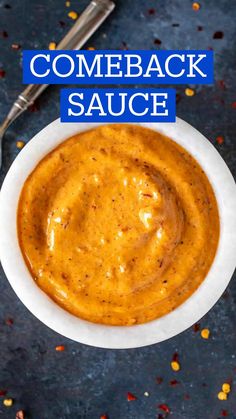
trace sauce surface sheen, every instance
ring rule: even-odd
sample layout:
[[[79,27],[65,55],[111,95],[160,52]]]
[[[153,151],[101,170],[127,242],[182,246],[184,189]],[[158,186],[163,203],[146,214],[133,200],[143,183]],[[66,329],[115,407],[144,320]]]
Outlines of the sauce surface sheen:
[[[113,325],[132,325],[150,321],[170,312],[186,300],[198,287],[204,279],[214,259],[219,237],[219,218],[216,200],[210,183],[199,165],[189,153],[173,141],[157,132],[139,126],[118,124],[103,126],[76,135],[65,141],[42,160],[26,180],[21,193],[18,210],[18,233],[21,250],[32,276],[40,288],[62,307],[77,316],[92,322]]]

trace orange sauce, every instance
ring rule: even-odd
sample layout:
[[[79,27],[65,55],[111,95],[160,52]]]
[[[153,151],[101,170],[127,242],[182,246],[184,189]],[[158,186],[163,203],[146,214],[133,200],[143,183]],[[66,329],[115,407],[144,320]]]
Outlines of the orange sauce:
[[[98,127],[71,137],[41,160],[24,184],[18,207],[18,233],[21,250],[32,276],[40,288],[62,307],[77,316],[92,322],[113,325],[130,325],[142,323],[155,319],[173,310],[191,296],[204,279],[214,259],[219,237],[219,220],[217,204],[212,188],[204,172],[192,156],[184,149],[170,139],[154,131],[133,125],[116,125]]]

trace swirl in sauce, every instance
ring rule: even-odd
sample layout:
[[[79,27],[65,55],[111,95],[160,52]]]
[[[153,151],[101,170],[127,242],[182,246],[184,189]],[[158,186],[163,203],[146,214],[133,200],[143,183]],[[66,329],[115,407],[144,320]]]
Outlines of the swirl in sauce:
[[[79,134],[64,142],[41,161],[25,182],[20,198],[18,212],[18,231],[20,247],[28,267],[38,286],[62,307],[77,316],[93,322],[114,325],[129,325],[147,322],[168,313],[186,300],[198,287],[204,279],[214,259],[219,237],[219,221],[217,203],[210,183],[199,165],[187,151],[171,140],[154,131],[133,125],[107,125]]]

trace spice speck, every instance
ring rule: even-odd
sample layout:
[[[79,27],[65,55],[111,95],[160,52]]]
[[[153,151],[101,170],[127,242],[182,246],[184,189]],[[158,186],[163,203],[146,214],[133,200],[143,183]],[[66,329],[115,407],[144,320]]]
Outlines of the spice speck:
[[[205,328],[201,330],[201,337],[204,339],[208,339],[210,335],[210,333],[209,329]]]
[[[9,407],[11,407],[13,404],[13,399],[11,398],[6,398],[8,399],[4,399],[3,402],[4,406]]]
[[[56,43],[54,42],[50,42],[48,47],[50,51],[51,50],[55,50],[56,48]]]
[[[185,91],[185,95],[190,97],[195,95],[195,90],[190,88],[186,88]]]
[[[69,16],[72,20],[76,20],[78,17],[78,13],[74,11],[70,11],[68,14],[68,18]]]
[[[230,393],[231,389],[231,387],[229,383],[223,383],[222,387],[222,391],[227,394]]]
[[[218,393],[218,399],[222,401],[227,400],[227,394],[225,392],[221,391]]]
[[[198,11],[200,8],[201,7],[199,3],[197,2],[193,2],[192,4],[192,8],[194,11]]]
[[[64,351],[65,350],[65,346],[63,345],[59,345],[55,347],[55,350],[59,352],[62,351]]]
[[[24,141],[18,141],[17,140],[16,145],[18,149],[22,149],[24,147],[25,143]]]
[[[127,394],[127,401],[132,401],[137,400],[137,397],[131,393],[129,391]]]
[[[222,39],[224,37],[224,33],[221,31],[216,31],[213,35],[213,39]]]

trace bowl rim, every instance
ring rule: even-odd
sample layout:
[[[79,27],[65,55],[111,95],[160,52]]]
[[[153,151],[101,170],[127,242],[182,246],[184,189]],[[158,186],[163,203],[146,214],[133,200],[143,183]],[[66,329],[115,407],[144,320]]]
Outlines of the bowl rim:
[[[186,122],[177,117],[176,123],[141,123],[132,125],[140,125],[168,136],[186,149],[200,164],[208,177],[215,193],[218,204],[220,217],[220,237],[217,252],[212,265],[205,279],[196,291],[182,304],[173,311],[162,317],[144,324],[128,326],[109,326],[91,323],[76,317],[63,309],[47,296],[34,282],[25,264],[18,242],[17,233],[16,216],[19,196],[24,182],[40,160],[60,143],[74,134],[107,124],[101,123],[61,123],[59,118],[49,124],[31,139],[17,156],[10,168],[2,185],[0,196],[0,256],[3,269],[13,289],[19,298],[32,314],[50,328],[64,336],[78,342],[92,346],[110,349],[125,349],[145,346],[160,342],[179,334],[191,326],[206,314],[218,300],[229,283],[235,267],[236,241],[236,186],[232,175],[223,159],[211,143],[198,131]]]

